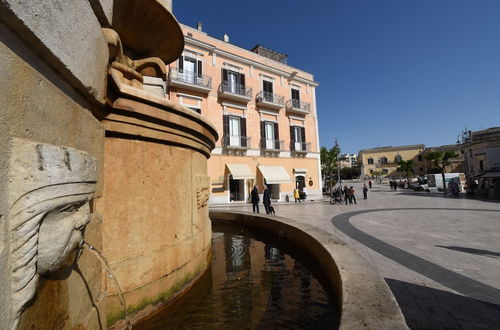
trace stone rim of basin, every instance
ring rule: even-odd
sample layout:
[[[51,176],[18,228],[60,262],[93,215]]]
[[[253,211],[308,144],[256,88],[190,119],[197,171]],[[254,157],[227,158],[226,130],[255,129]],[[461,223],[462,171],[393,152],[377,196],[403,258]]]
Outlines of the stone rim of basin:
[[[405,319],[395,298],[387,285],[376,269],[372,266],[347,243],[335,236],[311,225],[297,222],[291,219],[273,216],[257,215],[255,213],[226,211],[210,210],[210,218],[219,221],[232,222],[258,230],[274,232],[284,238],[292,245],[298,248],[304,249],[316,258],[327,280],[333,286],[339,290],[337,303],[341,306],[340,329],[358,329],[362,328],[385,329],[408,329]]]

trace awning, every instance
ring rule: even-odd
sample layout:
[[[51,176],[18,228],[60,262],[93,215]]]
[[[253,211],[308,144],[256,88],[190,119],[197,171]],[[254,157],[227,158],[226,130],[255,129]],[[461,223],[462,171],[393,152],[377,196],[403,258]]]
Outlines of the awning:
[[[281,166],[258,166],[258,168],[262,174],[265,179],[267,184],[275,184],[288,183],[292,182],[286,170]]]
[[[253,179],[256,177],[255,176],[248,166],[249,165],[243,164],[226,164],[227,167],[233,178],[234,179]]]
[[[305,173],[309,170],[306,168],[294,168],[293,171],[294,169],[294,173]]]

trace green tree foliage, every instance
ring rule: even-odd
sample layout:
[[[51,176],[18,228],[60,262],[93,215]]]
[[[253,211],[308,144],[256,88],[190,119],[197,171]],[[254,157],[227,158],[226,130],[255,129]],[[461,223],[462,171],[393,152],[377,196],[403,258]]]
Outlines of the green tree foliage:
[[[398,162],[398,166],[397,170],[406,174],[407,182],[409,186],[410,181],[410,177],[413,173],[413,170],[415,166],[415,161],[413,160],[408,160],[406,161],[402,160]]]
[[[336,173],[338,166],[340,151],[340,147],[336,141],[335,144],[330,150],[325,147],[321,147],[320,152],[321,167],[325,178],[325,183],[329,185],[331,192],[333,185],[333,180],[332,176]]]
[[[433,165],[437,169],[438,169],[442,176],[444,194],[448,193],[447,192],[446,187],[445,174],[445,170],[446,166],[450,165],[452,159],[458,157],[457,153],[453,151],[440,152],[438,151],[433,151],[428,153],[423,157]]]
[[[341,168],[340,172],[343,179],[350,179],[359,178],[360,174],[360,169],[357,167],[344,167],[346,168]]]

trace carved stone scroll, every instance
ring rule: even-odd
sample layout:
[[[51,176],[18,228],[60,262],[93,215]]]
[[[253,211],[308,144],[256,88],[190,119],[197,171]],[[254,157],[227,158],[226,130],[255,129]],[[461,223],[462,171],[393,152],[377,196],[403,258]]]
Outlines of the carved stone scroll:
[[[96,180],[96,159],[85,152],[70,148],[34,142],[22,139],[14,139],[9,174],[9,200],[8,231],[10,238],[10,288],[11,300],[9,329],[16,329],[19,323],[20,317],[27,303],[34,297],[40,275],[53,273],[71,267],[76,258],[76,252],[83,238],[83,230],[90,220],[89,202],[94,196]]]
[[[196,177],[197,181],[197,191],[196,189],[197,205],[198,209],[200,209],[207,206],[208,204],[209,197],[210,177],[206,176],[198,176]]]

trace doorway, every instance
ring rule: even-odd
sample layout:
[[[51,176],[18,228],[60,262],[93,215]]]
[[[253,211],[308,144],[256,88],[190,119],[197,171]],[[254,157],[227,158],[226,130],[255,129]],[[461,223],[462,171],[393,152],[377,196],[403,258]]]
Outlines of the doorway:
[[[304,188],[306,184],[305,183],[305,176],[299,175],[295,177],[295,186],[300,190],[298,191],[303,191],[303,187]]]
[[[237,201],[244,201],[244,179],[233,179],[230,175],[229,182],[229,190],[230,202]]]
[[[271,195],[271,199],[274,199],[279,200],[280,198],[280,184],[267,184],[268,190],[269,190]]]

